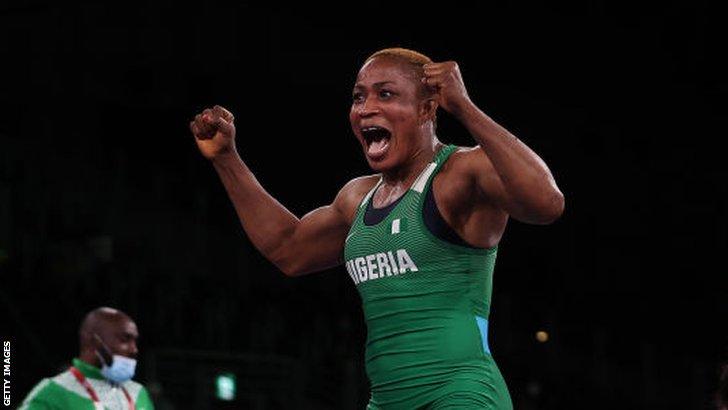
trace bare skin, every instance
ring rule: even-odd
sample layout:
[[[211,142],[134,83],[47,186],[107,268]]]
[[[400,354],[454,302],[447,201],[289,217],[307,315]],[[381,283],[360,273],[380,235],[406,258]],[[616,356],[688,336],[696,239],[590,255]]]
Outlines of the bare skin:
[[[112,355],[116,354],[132,358],[136,358],[138,351],[136,342],[139,336],[136,324],[128,315],[118,310],[106,307],[102,307],[89,312],[84,319],[79,330],[80,351],[79,358],[83,361],[96,367],[101,367],[102,364],[97,352],[102,355],[106,355],[105,347],[108,350],[108,354]],[[111,362],[111,357],[106,357],[107,364]]]
[[[256,248],[288,276],[295,276],[341,265],[345,238],[354,220],[357,207],[365,196],[381,178],[382,182],[372,198],[375,207],[386,206],[404,194],[442,146],[435,134],[434,119],[438,107],[442,107],[462,123],[479,145],[472,148],[459,148],[446,163],[433,181],[436,203],[445,220],[465,241],[474,246],[488,248],[498,244],[510,216],[527,223],[549,224],[563,213],[564,199],[544,161],[518,139],[487,116],[470,100],[457,64],[452,62],[427,64],[421,76],[400,61],[382,55],[366,62],[359,72],[354,88],[350,119],[352,129],[371,168],[380,174],[353,179],[341,189],[331,204],[314,210],[299,219],[265,191],[239,156],[235,147],[235,128],[232,114],[220,106],[204,110],[189,124],[202,155],[212,162],[232,201],[245,231]],[[379,142],[368,141],[363,131],[372,127],[386,128],[390,137]]]

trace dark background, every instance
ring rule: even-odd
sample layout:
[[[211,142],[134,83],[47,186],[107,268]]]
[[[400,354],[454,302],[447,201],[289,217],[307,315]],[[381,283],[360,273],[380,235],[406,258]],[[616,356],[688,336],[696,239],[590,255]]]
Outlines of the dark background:
[[[236,114],[239,152],[269,191],[298,216],[331,201],[340,187],[351,178],[370,172],[347,123],[351,89],[357,70],[368,54],[386,46],[403,46],[420,50],[436,60],[458,60],[473,101],[545,158],[567,200],[561,220],[546,227],[511,222],[500,245],[491,318],[490,345],[508,383],[516,409],[710,409],[719,366],[727,357],[728,282],[723,259],[727,237],[725,160],[718,147],[725,135],[726,66],[721,60],[726,43],[717,1],[677,1],[625,6],[604,0],[557,5],[461,6],[454,3],[393,5],[383,1],[325,5],[267,6],[222,0],[185,6],[169,0],[152,0],[128,5],[34,1],[0,5],[0,337],[13,343],[12,393],[15,406],[37,381],[60,371],[77,352],[77,325],[86,311],[103,304],[120,308],[135,318],[141,331],[138,379],[148,386],[159,409],[225,407],[213,398],[213,376],[221,370],[236,373],[239,395],[229,408],[363,408],[369,396],[362,358],[365,333],[358,294],[342,268],[288,280],[255,251],[245,236],[214,170],[199,154],[186,125],[193,115],[209,105],[223,104]],[[444,142],[473,145],[465,130],[443,112],[438,133]],[[548,330],[551,340],[541,345],[534,337],[536,330]]]

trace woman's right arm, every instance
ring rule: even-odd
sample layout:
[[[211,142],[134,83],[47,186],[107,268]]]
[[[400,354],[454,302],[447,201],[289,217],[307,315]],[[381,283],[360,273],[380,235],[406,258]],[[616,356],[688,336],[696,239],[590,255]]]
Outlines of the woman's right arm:
[[[253,174],[239,156],[235,148],[235,131],[233,115],[219,105],[202,112],[189,124],[201,153],[212,162],[233,204],[243,228],[253,244],[262,254],[288,276],[296,276],[329,268],[341,264],[344,242],[358,203],[365,193],[367,186],[371,188],[370,178],[355,179],[341,189],[332,204],[316,209],[299,219],[274,198],[262,187]]]

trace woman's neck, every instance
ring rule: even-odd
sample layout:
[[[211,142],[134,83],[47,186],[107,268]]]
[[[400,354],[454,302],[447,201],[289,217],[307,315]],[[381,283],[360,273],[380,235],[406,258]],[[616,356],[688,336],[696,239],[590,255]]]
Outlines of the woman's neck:
[[[407,187],[413,183],[414,179],[418,177],[427,164],[433,161],[434,157],[444,145],[434,136],[431,144],[426,144],[421,147],[411,155],[408,161],[401,166],[394,169],[383,172],[382,175],[384,185],[391,186],[405,185]]]
[[[431,144],[427,144],[416,151],[404,165],[382,173],[383,182],[375,194],[373,199],[375,207],[383,207],[393,202],[402,195],[411,187],[415,180],[422,172],[429,163],[432,162],[437,153],[443,146],[435,136]]]

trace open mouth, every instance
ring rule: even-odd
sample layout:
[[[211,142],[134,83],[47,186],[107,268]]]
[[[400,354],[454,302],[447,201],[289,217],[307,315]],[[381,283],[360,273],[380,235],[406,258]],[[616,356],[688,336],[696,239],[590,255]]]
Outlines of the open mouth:
[[[367,146],[367,155],[375,159],[381,158],[386,152],[389,146],[389,143],[392,135],[390,131],[385,128],[378,126],[369,126],[361,128],[361,134]]]

